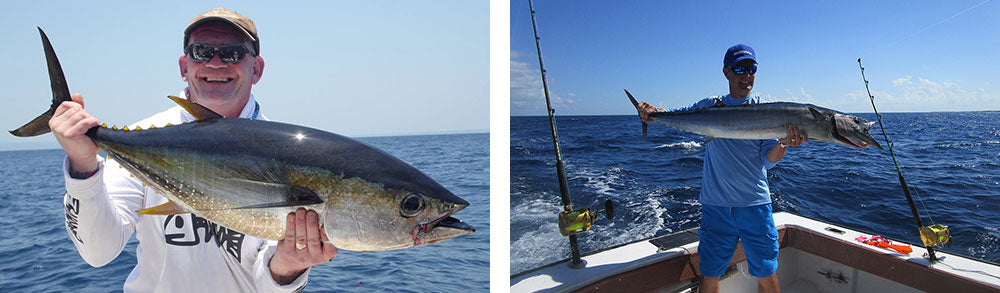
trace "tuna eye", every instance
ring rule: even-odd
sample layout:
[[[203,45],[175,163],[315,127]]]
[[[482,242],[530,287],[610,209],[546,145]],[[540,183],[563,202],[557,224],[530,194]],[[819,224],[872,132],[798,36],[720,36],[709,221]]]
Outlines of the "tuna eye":
[[[408,218],[416,216],[419,212],[423,210],[424,206],[422,198],[416,195],[410,194],[405,197],[402,201],[400,207],[400,211],[401,215]]]

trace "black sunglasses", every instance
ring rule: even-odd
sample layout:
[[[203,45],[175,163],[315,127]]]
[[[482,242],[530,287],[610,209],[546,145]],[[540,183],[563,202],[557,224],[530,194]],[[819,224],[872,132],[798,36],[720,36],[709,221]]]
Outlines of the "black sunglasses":
[[[218,55],[222,61],[229,63],[240,63],[246,54],[250,53],[248,49],[241,45],[227,45],[215,46],[199,43],[195,43],[185,47],[185,54],[198,62],[209,62],[214,56]]]
[[[751,74],[755,74],[757,70],[757,66],[758,65],[755,64],[747,66],[741,65],[734,65],[730,66],[731,70],[736,74],[738,75],[742,75],[747,73]]]

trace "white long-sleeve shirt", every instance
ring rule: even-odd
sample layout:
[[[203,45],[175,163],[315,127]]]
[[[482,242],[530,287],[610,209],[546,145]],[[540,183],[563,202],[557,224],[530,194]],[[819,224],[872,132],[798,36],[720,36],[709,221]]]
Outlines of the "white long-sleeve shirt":
[[[134,232],[139,243],[136,252],[138,262],[124,283],[124,292],[286,292],[301,291],[307,283],[309,269],[290,284],[280,286],[271,276],[268,264],[275,251],[276,241],[261,239],[230,230],[191,213],[165,216],[141,215],[135,211],[166,203],[167,199],[120,167],[116,161],[99,158],[98,172],[85,180],[70,178],[68,158],[64,163],[63,170],[67,193],[64,199],[67,232],[83,259],[92,266],[99,267],[107,264],[119,255]],[[195,120],[192,115],[178,105],[131,125],[147,128],[151,125],[162,127],[168,123],[178,124]],[[260,112],[252,94],[239,117],[266,120]],[[180,93],[184,99],[186,90]]]

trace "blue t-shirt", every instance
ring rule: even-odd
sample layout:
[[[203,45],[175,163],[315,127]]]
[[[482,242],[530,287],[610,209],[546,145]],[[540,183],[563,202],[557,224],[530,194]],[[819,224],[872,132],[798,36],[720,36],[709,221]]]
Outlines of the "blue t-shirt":
[[[777,143],[777,139],[753,140],[716,138],[706,144],[705,149],[702,183],[699,201],[703,204],[728,207],[744,207],[771,203],[768,184],[766,177],[768,170],[777,164],[767,159],[767,154]],[[743,98],[734,98],[726,95],[722,97],[715,96],[703,99],[691,106],[674,110],[692,110],[713,107],[719,99],[726,105],[756,104],[761,103],[761,97],[754,95]]]

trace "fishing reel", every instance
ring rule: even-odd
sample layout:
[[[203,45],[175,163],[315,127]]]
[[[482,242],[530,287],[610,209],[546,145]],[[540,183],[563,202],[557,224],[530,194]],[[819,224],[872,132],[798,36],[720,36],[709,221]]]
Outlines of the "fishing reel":
[[[611,200],[606,200],[603,209],[599,209],[592,211],[588,209],[584,208],[573,210],[571,206],[567,205],[564,211],[559,213],[558,217],[558,221],[560,233],[564,236],[568,236],[587,231],[591,228],[592,224],[598,217],[601,211],[605,212],[606,216],[609,220],[613,218],[613,208]]]
[[[951,245],[950,241],[951,237],[947,227],[947,226],[936,224],[931,226],[923,227],[919,228],[921,239],[925,246],[934,246],[947,245],[949,248]]]

